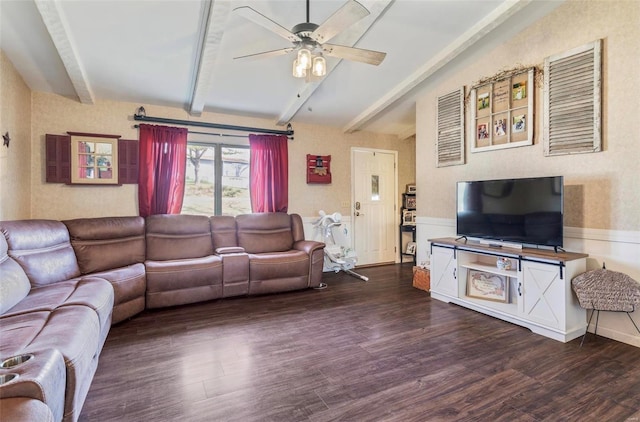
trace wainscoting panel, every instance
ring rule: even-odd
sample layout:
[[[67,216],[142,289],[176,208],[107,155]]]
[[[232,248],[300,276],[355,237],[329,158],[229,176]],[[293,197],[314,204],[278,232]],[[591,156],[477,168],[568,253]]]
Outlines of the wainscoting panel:
[[[337,244],[346,248],[352,248],[352,230],[351,217],[342,215],[342,222],[341,226],[333,228],[333,233],[334,239]],[[302,217],[305,236],[305,239],[310,240],[314,240],[329,243],[324,238],[322,231],[312,225],[321,217]]]

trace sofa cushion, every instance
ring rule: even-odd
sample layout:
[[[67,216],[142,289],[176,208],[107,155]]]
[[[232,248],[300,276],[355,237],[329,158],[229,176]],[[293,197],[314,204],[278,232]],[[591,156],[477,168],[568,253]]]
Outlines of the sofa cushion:
[[[101,330],[110,325],[113,306],[113,289],[108,281],[94,277],[85,277],[85,278],[70,280],[32,289],[28,295],[17,305],[4,315],[8,316],[22,314],[37,311],[52,311],[60,307],[73,305],[80,306],[85,306],[93,310],[99,318]]]
[[[250,262],[250,268],[249,273],[250,277],[249,290],[249,295],[266,294],[308,288],[309,286],[309,255],[302,251],[291,250],[286,252],[255,254],[249,254]]]
[[[212,255],[207,257],[180,260],[158,261],[145,261],[147,277],[147,291],[146,296],[147,308],[154,308],[192,303],[214,299],[222,296],[222,259],[218,256]]]
[[[18,220],[0,222],[0,229],[8,242],[8,255],[16,261],[22,267],[30,281],[32,287],[38,287],[78,277],[80,273],[75,254],[71,245],[67,228],[62,222],[50,220]]]
[[[144,264],[135,264],[124,267],[95,273],[90,276],[103,278],[111,283],[114,293],[114,305],[112,319],[112,324],[115,324],[133,316],[143,311],[145,306],[146,280],[146,273]]]
[[[0,315],[4,314],[27,296],[31,287],[30,283],[26,275],[20,266],[12,259],[7,254],[8,246],[4,237],[0,235],[0,274],[2,274],[0,281]]]
[[[236,217],[237,229],[238,246],[243,247],[247,253],[282,252],[292,249],[293,243],[293,237],[291,225],[291,217],[285,213],[258,213],[254,214],[239,215]]]
[[[145,220],[141,217],[105,217],[103,218],[89,218],[63,221],[68,229],[72,245],[77,257],[79,268],[83,275],[127,266],[145,262]]]
[[[293,213],[295,214],[290,214],[292,231],[293,241],[295,242],[305,240],[304,227],[302,219],[300,215]]]
[[[153,215],[146,218],[146,260],[159,261],[205,257],[213,254],[213,250],[209,218],[205,216],[187,215]]]
[[[302,251],[291,250],[293,251],[275,253],[249,254],[250,264],[250,280],[261,280],[302,276],[308,276],[309,268],[309,255]]]
[[[232,247],[237,247],[237,235],[236,218],[229,216],[212,216],[210,218],[212,241],[214,249]]]

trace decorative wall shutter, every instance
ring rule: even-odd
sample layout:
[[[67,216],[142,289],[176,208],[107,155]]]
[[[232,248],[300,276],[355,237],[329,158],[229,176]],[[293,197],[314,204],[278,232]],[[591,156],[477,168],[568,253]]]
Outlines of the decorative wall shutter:
[[[71,183],[71,137],[67,135],[58,135],[46,134],[45,139],[45,151],[46,183]]]
[[[464,150],[464,86],[460,89],[444,95],[437,98],[437,143],[436,147],[437,153],[437,167],[442,167],[456,165],[460,165],[465,163]]]
[[[545,156],[593,152],[601,151],[601,40],[594,42],[567,52],[545,58],[544,67],[544,150]]]
[[[139,144],[137,140],[132,140],[118,139],[118,180],[119,184],[138,184],[138,168]]]
[[[67,135],[60,135],[46,134],[45,139],[46,183],[60,183],[71,184],[71,136]],[[137,140],[130,140],[118,139],[118,184],[138,184],[138,164],[139,149]]]

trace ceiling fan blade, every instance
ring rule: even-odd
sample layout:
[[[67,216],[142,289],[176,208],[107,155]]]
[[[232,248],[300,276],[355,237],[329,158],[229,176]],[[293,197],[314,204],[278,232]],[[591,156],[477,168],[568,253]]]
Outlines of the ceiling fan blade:
[[[247,19],[286,39],[292,42],[301,41],[300,37],[299,37],[277,23],[248,6],[243,6],[234,9],[234,12]]]
[[[287,48],[251,54],[242,56],[234,57],[234,59],[258,59],[274,57],[287,54],[295,49],[295,47],[287,47]]]
[[[382,52],[338,45],[330,44],[323,44],[322,47],[325,54],[329,56],[375,65],[379,65],[383,61],[386,56],[386,53]]]
[[[336,35],[370,14],[367,9],[355,0],[350,0],[339,9],[309,35],[311,38],[321,44],[328,41]]]

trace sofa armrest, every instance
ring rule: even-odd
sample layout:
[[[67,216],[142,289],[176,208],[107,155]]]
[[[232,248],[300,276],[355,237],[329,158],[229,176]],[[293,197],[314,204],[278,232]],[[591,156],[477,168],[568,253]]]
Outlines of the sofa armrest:
[[[0,398],[0,412],[5,420],[16,421],[33,421],[52,422],[62,420],[60,419],[55,419],[49,407],[41,401],[39,400],[26,397],[13,397],[9,398]]]
[[[309,257],[309,268],[308,287],[314,288],[321,285],[323,270],[324,253],[325,243],[308,240],[302,240],[298,241],[295,241],[293,245],[293,249],[305,252]]]
[[[325,246],[325,244],[321,242],[306,240],[299,241],[295,241],[293,245],[293,249],[302,251],[310,255],[316,250],[323,249]]]
[[[244,253],[245,249],[242,247],[235,246],[233,247],[223,247],[217,248],[215,249],[215,253],[219,255],[229,254],[240,253]]]
[[[61,421],[64,415],[65,395],[65,387],[67,379],[65,361],[61,353],[56,349],[49,349],[41,351],[35,349],[28,353],[19,353],[15,355],[32,354],[33,358],[21,364],[12,367],[0,369],[0,374],[14,373],[18,375],[17,379],[13,382],[0,385],[0,416],[6,421],[42,421],[49,420]],[[49,419],[36,417],[37,412],[26,411],[25,418],[12,419],[11,409],[17,410],[9,399],[19,397],[45,404],[53,416]],[[10,358],[6,354],[3,358]]]

